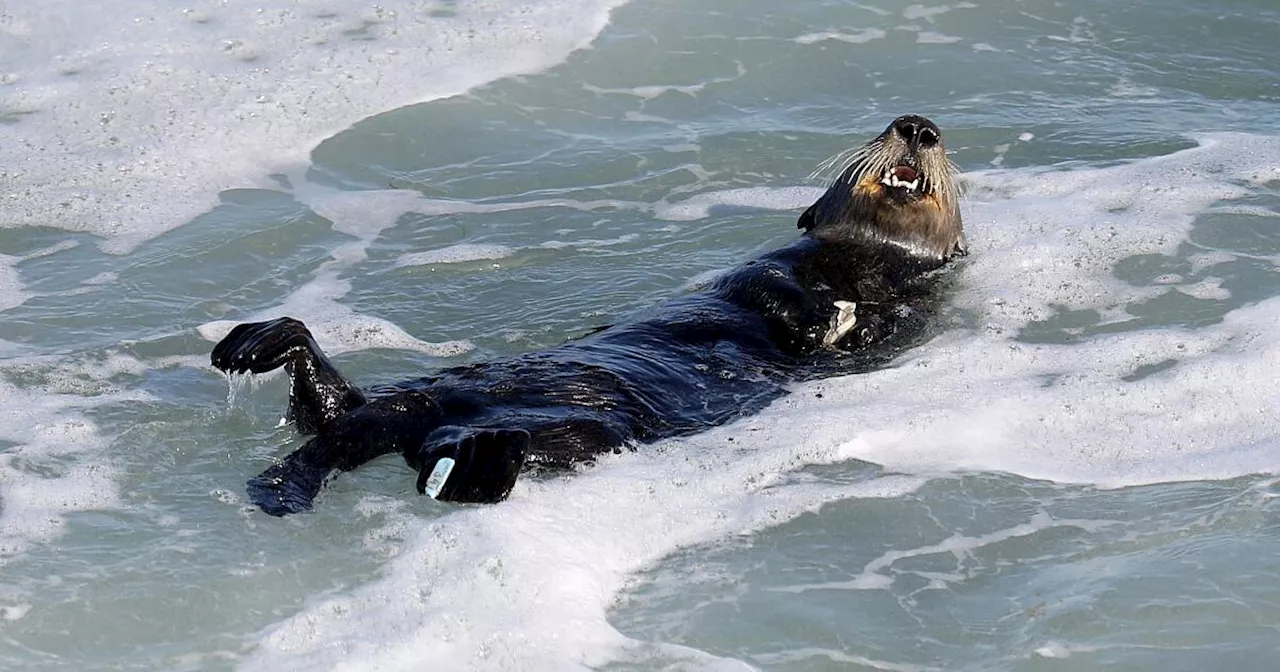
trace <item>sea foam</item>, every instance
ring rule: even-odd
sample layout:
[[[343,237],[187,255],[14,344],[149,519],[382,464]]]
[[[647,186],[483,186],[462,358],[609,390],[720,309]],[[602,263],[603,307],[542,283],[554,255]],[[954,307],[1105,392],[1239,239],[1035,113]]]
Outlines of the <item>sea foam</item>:
[[[361,5],[335,0],[300,4],[285,0],[266,0],[245,5],[207,0],[171,5],[145,0],[118,0],[108,12],[88,12],[71,0],[6,6],[0,28],[0,181],[5,207],[0,226],[48,225],[105,236],[104,250],[122,253],[212,207],[219,189],[270,185],[267,175],[300,167],[313,145],[368,115],[418,102],[453,95],[504,76],[542,70],[587,44],[606,24],[609,11],[623,0],[563,0],[456,4],[398,1]]]
[[[150,398],[146,392],[121,389],[111,381],[121,374],[136,374],[146,367],[134,358],[117,354],[100,361],[79,360],[64,363],[48,356],[14,355],[5,361],[4,375],[25,380],[21,387],[0,381],[0,395],[7,401],[0,410],[0,556],[0,566],[38,543],[45,543],[59,536],[66,527],[68,514],[81,511],[111,509],[120,505],[118,474],[106,452],[109,440],[103,436],[86,412],[105,404],[131,400],[144,401]]]

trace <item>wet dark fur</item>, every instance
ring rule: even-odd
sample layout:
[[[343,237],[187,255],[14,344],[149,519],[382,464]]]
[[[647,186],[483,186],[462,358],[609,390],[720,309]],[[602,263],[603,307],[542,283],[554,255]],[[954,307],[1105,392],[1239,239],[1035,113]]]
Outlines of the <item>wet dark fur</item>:
[[[922,338],[937,291],[937,270],[963,247],[950,170],[936,126],[921,117],[901,117],[861,152],[828,192],[799,219],[804,232],[797,240],[626,321],[550,349],[501,360],[446,369],[427,377],[361,392],[327,361],[302,323],[290,318],[238,326],[213,349],[212,362],[220,370],[264,372],[284,365],[292,376],[288,418],[313,439],[249,483],[250,496],[263,510],[276,516],[306,510],[331,473],[353,469],[376,456],[396,452],[419,472],[418,489],[423,492],[433,468],[443,456],[455,461],[454,470],[437,496],[442,500],[484,502],[505,499],[524,463],[566,466],[621,447],[699,431],[755,412],[782,395],[793,381],[872,368]],[[919,194],[885,186],[865,169],[884,171],[886,155],[890,166],[905,165],[921,172],[929,189]],[[839,301],[856,301],[857,325],[833,347],[822,345]],[[943,181],[951,191],[935,193]]]

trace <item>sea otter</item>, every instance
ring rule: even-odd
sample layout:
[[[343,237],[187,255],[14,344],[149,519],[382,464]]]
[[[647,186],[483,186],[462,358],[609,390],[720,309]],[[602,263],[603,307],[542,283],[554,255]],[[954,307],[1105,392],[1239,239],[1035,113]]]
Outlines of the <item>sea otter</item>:
[[[953,167],[947,158],[938,126],[921,115],[897,117],[877,138],[847,154],[848,167],[798,221],[798,239],[638,315],[553,348],[499,360],[449,368],[419,379],[362,390],[344,377],[323,354],[302,322],[289,317],[237,326],[212,350],[212,366],[225,372],[266,372],[284,366],[292,381],[286,418],[310,441],[248,482],[249,498],[265,512],[277,516],[309,510],[327,478],[388,453],[399,452],[417,473],[417,491],[442,501],[495,503],[507,497],[524,466],[566,467],[621,448],[702,430],[757,411],[786,392],[791,382],[870,369],[921,338],[939,291],[938,269],[965,250]]]

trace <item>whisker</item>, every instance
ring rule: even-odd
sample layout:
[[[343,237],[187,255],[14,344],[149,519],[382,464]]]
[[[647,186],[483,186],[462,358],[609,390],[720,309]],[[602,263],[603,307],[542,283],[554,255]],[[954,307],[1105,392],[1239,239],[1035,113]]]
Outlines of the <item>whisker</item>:
[[[878,148],[878,143],[873,142],[865,145],[844,149],[819,163],[817,167],[808,175],[809,179],[820,179],[828,186],[834,183],[845,170],[845,167],[862,161]]]

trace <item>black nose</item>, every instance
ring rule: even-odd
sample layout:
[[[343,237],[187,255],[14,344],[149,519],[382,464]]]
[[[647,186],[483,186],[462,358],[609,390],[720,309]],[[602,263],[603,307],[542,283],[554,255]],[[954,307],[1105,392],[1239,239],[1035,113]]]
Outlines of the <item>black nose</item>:
[[[921,147],[928,148],[937,144],[940,138],[940,131],[934,123],[925,117],[914,115],[904,115],[893,122],[892,127],[896,133],[905,140],[913,151]]]

